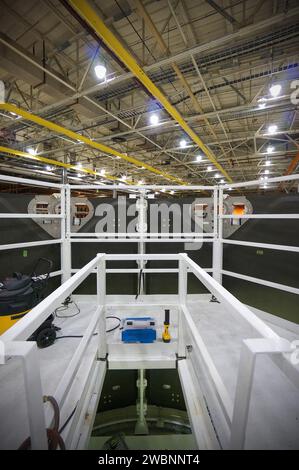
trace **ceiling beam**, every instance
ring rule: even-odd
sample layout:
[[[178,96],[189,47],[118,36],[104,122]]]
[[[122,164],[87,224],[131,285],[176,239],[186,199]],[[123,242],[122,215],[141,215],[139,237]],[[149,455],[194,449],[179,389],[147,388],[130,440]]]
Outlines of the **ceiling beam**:
[[[206,4],[207,3],[214,9],[219,13],[227,20],[232,24],[235,25],[239,24],[237,20],[233,17],[224,9],[219,6],[215,1],[211,0],[206,0]]]
[[[28,160],[35,161],[45,164],[59,167],[67,169],[76,171],[76,172],[80,171],[81,172],[89,175],[96,176],[113,181],[118,180],[122,180],[107,174],[103,177],[99,172],[86,168],[82,168],[78,169],[78,166],[71,164],[65,163],[55,160],[44,157],[40,155],[32,155],[26,152],[20,151],[16,149],[0,146],[0,154],[3,153],[7,154],[7,156],[12,157],[20,157]]]
[[[179,68],[176,63],[171,63],[172,67],[183,87],[186,91],[197,114],[197,120],[202,116],[205,123],[209,131],[216,140],[217,138],[216,133],[206,117],[203,116],[204,114],[203,110],[200,105],[189,84],[183,74]],[[163,38],[157,29],[155,25],[142,2],[139,0],[134,0],[138,13],[144,20],[146,25],[149,29],[155,38],[162,52],[170,56],[170,52]],[[173,10],[171,8],[171,14],[173,14]],[[214,154],[215,160],[216,158]]]
[[[94,9],[84,0],[69,0],[70,4],[75,10],[87,23],[95,31],[98,36],[106,45],[123,63],[135,76],[145,88],[149,91],[151,95],[157,99],[173,119],[180,125],[182,129],[203,152],[208,158],[225,177],[229,182],[233,181],[226,171],[218,162],[215,156],[194,131],[189,126],[174,106],[170,103],[166,97],[153,82],[123,45],[119,41],[111,31],[107,27],[100,17],[96,13]]]
[[[142,161],[124,154],[115,149],[90,139],[80,134],[70,130],[64,127],[35,115],[13,105],[12,104],[2,103],[0,106],[0,110],[15,114],[23,117],[24,119],[46,128],[56,133],[64,135],[72,139],[76,142],[80,142],[84,143],[90,147],[106,154],[121,158],[126,161],[138,167],[149,171],[157,175],[160,175],[167,179],[180,184],[188,184],[180,179],[167,173],[161,171],[154,167],[153,167]]]
[[[284,174],[284,176],[286,176],[292,174],[296,169],[299,163],[299,153],[298,151],[290,163],[287,169]],[[283,190],[285,186],[282,182],[279,187],[280,190]]]

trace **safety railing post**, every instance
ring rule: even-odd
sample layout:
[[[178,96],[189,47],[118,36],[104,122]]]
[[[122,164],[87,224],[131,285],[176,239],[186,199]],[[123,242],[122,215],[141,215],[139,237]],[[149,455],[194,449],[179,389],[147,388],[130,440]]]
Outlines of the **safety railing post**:
[[[48,443],[46,429],[46,424],[43,400],[43,395],[37,347],[36,342],[15,341],[5,343],[5,355],[8,357],[20,357],[22,360],[22,365],[25,389],[25,397],[27,405],[27,413],[29,422],[30,440],[30,448],[33,450],[44,450],[48,449]]]
[[[61,235],[62,240],[61,245],[61,262],[62,278],[62,282],[67,281],[71,276],[71,263],[72,265],[71,246],[71,194],[70,185],[63,185],[62,192],[64,191],[64,195],[61,199],[61,214],[65,217],[62,221],[62,225],[65,224],[65,228],[61,231]]]
[[[105,306],[106,302],[106,262],[105,258],[102,254],[98,254],[97,256],[99,260],[97,266],[97,307],[99,311],[100,316],[98,326],[98,331],[99,343],[98,354],[100,358],[105,358],[107,353],[106,323],[106,310]]]
[[[277,338],[264,338],[248,339],[244,340],[241,349],[237,380],[231,428],[231,440],[230,445],[231,449],[243,449],[245,445],[246,433],[253,380],[256,358],[257,354],[275,354],[288,353],[292,351],[289,341],[279,337]]]
[[[245,443],[246,431],[249,409],[255,361],[255,356],[251,350],[248,347],[244,341],[241,350],[237,381],[231,429],[231,442],[230,447],[233,449],[243,449]]]
[[[223,210],[223,189],[219,187],[219,202],[217,196],[218,192],[216,189],[214,192],[214,226],[216,223],[216,233],[214,228],[214,232],[215,234],[213,244],[213,276],[216,281],[222,284],[222,278],[223,256],[223,246],[222,242],[223,228],[223,221],[221,217]],[[215,211],[216,215],[217,222],[215,222]]]
[[[188,256],[182,252],[179,259],[178,288],[179,301],[178,324],[178,357],[185,357],[186,353],[185,335],[184,316],[183,306],[185,306],[187,302],[187,294],[188,278],[187,265],[185,259]]]

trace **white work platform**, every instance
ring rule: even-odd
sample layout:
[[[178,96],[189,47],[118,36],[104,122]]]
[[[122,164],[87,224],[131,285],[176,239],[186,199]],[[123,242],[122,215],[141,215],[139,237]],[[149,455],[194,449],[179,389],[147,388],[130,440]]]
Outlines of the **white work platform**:
[[[299,391],[268,356],[260,356],[257,361],[254,377],[246,434],[245,449],[299,449]],[[151,345],[134,345],[121,343],[119,330],[107,334],[108,368],[118,369],[144,367],[159,368],[176,367],[176,358],[178,311],[178,297],[174,295],[141,295],[136,301],[133,296],[106,296],[106,315],[115,315],[121,318],[128,316],[154,316],[157,321],[157,342]],[[229,308],[222,303],[210,303],[211,295],[205,295],[188,295],[188,308],[196,326],[232,399],[235,393],[241,345],[244,338],[256,337],[256,333],[245,320],[231,313]],[[20,361],[13,359],[0,369],[0,448],[16,449],[29,434],[28,418],[24,391],[24,384]],[[54,395],[56,388],[73,356],[80,340],[79,338],[65,338],[56,341],[52,346],[38,351],[41,372],[43,395]],[[83,335],[87,328],[96,309],[96,296],[73,296],[80,308],[80,314],[72,318],[55,320],[55,324],[62,328],[56,335]],[[97,336],[93,336],[86,350],[61,417],[62,425],[76,405],[84,389],[97,348]],[[298,338],[298,325],[252,309],[281,336],[290,340]],[[173,341],[168,345],[160,342],[164,318],[164,310],[167,306],[170,310],[170,331]],[[118,323],[114,320],[107,320],[107,330]],[[63,315],[71,314],[76,310],[71,306]]]

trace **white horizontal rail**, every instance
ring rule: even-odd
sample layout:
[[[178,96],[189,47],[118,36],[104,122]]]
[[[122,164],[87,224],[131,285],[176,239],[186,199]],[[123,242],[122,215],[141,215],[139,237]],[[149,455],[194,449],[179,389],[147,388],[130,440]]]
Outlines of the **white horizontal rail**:
[[[212,379],[222,410],[223,410],[226,421],[229,426],[231,425],[233,410],[233,404],[227,390],[215,365],[201,336],[196,325],[189,312],[188,308],[184,305],[182,305],[182,309],[187,326],[188,325],[190,333],[194,340],[196,346],[201,353],[201,357]]]
[[[11,213],[0,213],[0,218],[9,219],[27,218],[36,219],[60,219],[64,218],[64,216],[59,214],[39,214]]]
[[[231,311],[238,315],[242,316],[249,324],[265,338],[279,338],[279,336],[268,326],[235,297],[207,273],[185,254],[180,254],[181,258],[185,260],[186,264],[193,273],[203,284],[218,300],[223,302],[230,307]]]
[[[87,264],[76,274],[64,283],[54,291],[27,314],[2,335],[1,340],[5,341],[26,340],[54,311],[87,277],[97,265],[103,254],[100,254]]]
[[[235,245],[252,247],[270,249],[293,252],[299,252],[299,245],[298,247],[294,246],[284,245],[273,244],[263,243],[244,241],[237,240],[221,239],[221,242],[225,244],[230,244]]]
[[[240,279],[258,284],[269,287],[295,294],[299,295],[299,288],[291,287],[286,285],[273,282],[258,278],[237,273],[225,270],[221,270],[222,274]]]
[[[121,261],[142,260],[156,261],[169,260],[174,260],[178,261],[180,258],[180,254],[105,254],[105,259],[108,261]]]
[[[80,189],[82,190],[87,189],[122,190],[127,190],[131,191],[132,190],[140,192],[145,190],[160,191],[165,190],[165,191],[169,190],[190,191],[202,190],[213,191],[215,186],[192,185],[188,186],[170,185],[144,185],[140,186],[136,185],[112,184],[110,185],[106,184],[100,185],[101,184],[91,185],[93,184],[87,185],[80,185],[72,184],[70,187],[71,190],[76,189]]]
[[[161,268],[155,269],[149,268],[145,268],[141,270],[144,273],[154,273],[152,274],[159,273],[178,273],[180,269],[176,268]],[[140,269],[136,268],[124,269],[118,268],[120,269],[106,269],[106,272],[110,274],[121,273],[125,274],[128,273],[140,273]],[[213,272],[213,268],[201,268],[203,269],[207,272]],[[72,269],[70,272],[75,273],[79,271],[79,269]],[[92,274],[96,274],[97,272],[98,271],[94,270],[93,269]]]
[[[216,432],[212,425],[211,418],[207,409],[206,402],[199,383],[194,380],[194,375],[193,371],[189,369],[188,361],[185,359],[179,360],[177,366],[186,405],[187,408],[193,435],[197,444],[197,448],[203,450],[219,450],[220,447],[216,437]]]
[[[17,177],[2,175],[0,173],[0,181],[6,182],[9,183],[17,183],[26,185],[39,186],[44,187],[57,188],[61,189],[63,186],[62,184],[54,183],[53,183],[49,181],[46,182],[37,180],[33,180],[25,178]]]
[[[82,359],[88,345],[89,345],[95,331],[101,315],[103,311],[103,307],[99,306],[96,311],[92,317],[84,334],[68,366],[55,391],[54,396],[58,403],[60,409],[62,408],[66,398],[69,392],[77,372],[82,362]]]
[[[162,232],[164,233],[138,232],[127,232],[121,233],[113,232],[115,233],[103,232],[87,232],[73,233],[73,231],[70,235],[75,238],[84,237],[96,237],[100,238],[105,237],[140,237],[138,238],[147,237],[176,237],[213,237],[215,233],[200,232],[182,233]]]
[[[138,243],[141,241],[145,243],[163,243],[167,242],[182,243],[210,242],[214,242],[212,238],[197,238],[192,238],[160,238],[156,239],[152,238],[145,239],[137,238],[104,238],[98,239],[90,238],[86,238],[70,239],[71,243],[89,243],[93,242],[98,243],[112,243],[116,242],[131,243]]]
[[[56,277],[61,275],[63,272],[62,270],[56,270],[58,271],[51,272],[49,275],[50,278]]]
[[[223,189],[236,188],[246,187],[253,186],[258,186],[262,183],[265,183],[265,181],[261,181],[259,178],[259,180],[255,180],[244,182],[228,184],[222,186]],[[266,181],[267,184],[282,182],[288,181],[299,180],[299,174],[294,174],[285,176],[269,178]]]
[[[223,219],[299,219],[299,214],[255,214],[239,215],[232,214],[228,215],[220,215],[219,217]]]
[[[24,248],[34,247],[38,246],[51,245],[58,244],[62,243],[62,239],[56,239],[54,240],[46,240],[30,242],[18,243],[14,243],[2,245],[0,245],[0,251],[3,250],[15,249]]]

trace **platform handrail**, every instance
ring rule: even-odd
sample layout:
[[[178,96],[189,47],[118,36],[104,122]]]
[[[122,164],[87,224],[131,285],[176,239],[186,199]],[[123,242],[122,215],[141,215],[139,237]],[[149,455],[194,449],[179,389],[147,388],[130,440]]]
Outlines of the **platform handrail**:
[[[6,332],[1,338],[6,345],[13,345],[15,355],[18,355],[18,345],[24,345],[26,340],[47,317],[92,273],[97,272],[97,307],[56,389],[54,395],[60,408],[63,408],[77,373],[82,362],[83,356],[94,334],[98,335],[96,345],[97,357],[105,360],[107,353],[105,315],[106,279],[106,261],[116,261],[147,260],[158,261],[165,260],[178,262],[179,287],[178,292],[179,313],[178,324],[178,358],[186,356],[186,348],[184,332],[187,327],[194,343],[196,353],[200,355],[206,372],[208,373],[216,392],[216,396],[223,413],[230,432],[230,446],[234,448],[244,448],[256,354],[286,354],[292,351],[290,342],[282,338],[237,299],[184,253],[176,254],[108,254],[100,253],[59,287],[17,323]],[[228,306],[233,313],[240,316],[260,334],[262,338],[244,339],[237,378],[237,387],[234,400],[232,400],[212,358],[188,310],[188,273],[192,273],[218,300]],[[38,438],[38,427],[35,421],[30,429],[37,447],[44,445]],[[52,418],[51,410],[46,409],[45,416],[45,422],[48,426]],[[43,421],[40,416],[39,423],[42,432]],[[40,369],[35,357],[35,368]],[[25,392],[29,393],[28,386]]]
[[[54,291],[36,306],[1,336],[1,340],[5,342],[8,341],[19,341],[26,340],[61,304],[90,274],[97,265],[104,254],[100,254],[87,263],[83,268]]]

